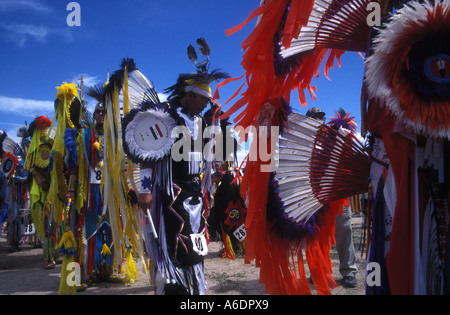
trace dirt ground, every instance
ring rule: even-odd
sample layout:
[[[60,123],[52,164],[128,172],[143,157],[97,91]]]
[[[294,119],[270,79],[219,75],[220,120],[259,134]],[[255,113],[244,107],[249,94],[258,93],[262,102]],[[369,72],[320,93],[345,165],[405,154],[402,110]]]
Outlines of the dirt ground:
[[[56,295],[59,287],[61,268],[61,259],[53,270],[47,270],[43,268],[44,262],[42,248],[35,248],[26,244],[22,244],[19,252],[10,253],[6,243],[6,235],[2,232],[4,227],[0,227],[0,295]],[[234,260],[223,259],[221,243],[212,241],[209,245],[209,252],[205,260],[205,274],[208,286],[206,295],[265,295],[265,286],[259,283],[259,269],[255,267],[253,263],[245,265],[243,257],[238,257]],[[343,288],[342,283],[342,277],[337,269],[339,265],[336,250],[332,250],[331,255],[333,262],[333,275],[339,287],[332,290],[332,295],[364,295],[364,289],[366,260],[361,257],[362,215],[353,215],[353,234],[355,246],[358,270],[357,278],[358,288]],[[123,283],[98,283],[88,288],[83,292],[77,294],[82,295],[154,295],[154,288],[150,283],[149,278],[142,267],[138,265],[140,272],[140,279],[133,284],[128,286]]]

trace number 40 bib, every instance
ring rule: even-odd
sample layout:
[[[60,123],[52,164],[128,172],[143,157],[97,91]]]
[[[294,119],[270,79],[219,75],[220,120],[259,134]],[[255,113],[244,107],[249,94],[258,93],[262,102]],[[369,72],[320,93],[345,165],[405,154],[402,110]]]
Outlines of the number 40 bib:
[[[192,234],[190,235],[193,245],[193,249],[198,255],[202,256],[206,256],[208,252],[208,249],[206,239],[204,234]]]

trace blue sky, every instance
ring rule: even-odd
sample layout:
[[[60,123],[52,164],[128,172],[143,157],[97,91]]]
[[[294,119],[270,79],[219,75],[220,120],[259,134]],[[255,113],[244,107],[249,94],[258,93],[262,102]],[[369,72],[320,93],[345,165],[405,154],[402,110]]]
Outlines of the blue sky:
[[[219,68],[236,78],[244,73],[240,64],[243,52],[240,45],[255,26],[254,20],[241,31],[229,37],[225,36],[225,30],[243,22],[250,12],[259,5],[260,0],[193,0],[189,1],[171,0],[78,0],[81,10],[81,26],[68,27],[66,19],[70,12],[66,10],[69,0],[0,0],[0,120],[0,129],[5,129],[10,136],[14,138],[18,127],[40,115],[45,115],[53,119],[53,104],[56,94],[56,87],[65,82],[76,82],[83,74],[86,86],[105,82],[108,70],[112,72],[118,69],[121,59],[128,56],[134,59],[140,71],[152,81],[159,92],[173,84],[180,73],[192,72],[196,69],[187,57],[186,49],[189,44],[196,46],[195,42],[198,37],[205,37],[211,49],[211,69]],[[312,106],[323,108],[329,118],[340,107],[352,113],[360,125],[360,93],[363,75],[363,60],[357,53],[345,53],[342,58],[342,68],[335,67],[329,74],[331,82],[325,78],[322,71],[319,78],[313,80],[313,85],[317,86],[317,100],[313,102],[307,97],[308,107],[301,107],[295,94],[292,98],[291,106],[302,115]],[[220,90],[222,105],[233,94],[240,84],[230,84]],[[95,103],[88,98],[91,107]],[[223,108],[228,109],[232,103]]]

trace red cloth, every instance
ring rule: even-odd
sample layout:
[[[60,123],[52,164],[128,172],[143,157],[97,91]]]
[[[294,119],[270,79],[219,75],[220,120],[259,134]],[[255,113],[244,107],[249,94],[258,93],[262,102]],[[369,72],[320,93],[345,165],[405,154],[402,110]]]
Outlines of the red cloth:
[[[397,195],[397,202],[393,222],[390,247],[386,260],[387,270],[391,294],[414,294],[414,194],[415,196],[414,186],[415,160],[414,155],[415,145],[412,141],[397,133],[392,133],[388,136],[383,135],[384,144],[390,158],[390,165],[393,170],[396,183]]]
[[[414,188],[415,172],[415,143],[400,133],[402,130],[396,125],[394,120],[390,114],[385,110],[378,107],[376,103],[372,103],[369,108],[368,117],[368,129],[370,132],[382,135],[385,148],[390,160],[390,166],[394,174],[397,193],[397,202],[394,215],[390,246],[386,259],[386,266],[391,294],[396,295],[414,294],[414,197],[416,192]]]

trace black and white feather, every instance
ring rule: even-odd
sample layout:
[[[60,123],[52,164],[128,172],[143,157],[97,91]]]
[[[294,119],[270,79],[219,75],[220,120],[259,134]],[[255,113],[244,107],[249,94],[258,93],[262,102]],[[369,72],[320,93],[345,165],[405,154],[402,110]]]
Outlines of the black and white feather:
[[[154,86],[139,70],[135,69],[134,71],[129,72],[128,77],[128,89],[130,103],[130,107],[133,108],[139,107],[141,104],[148,101],[156,104],[161,103],[157,92]]]

